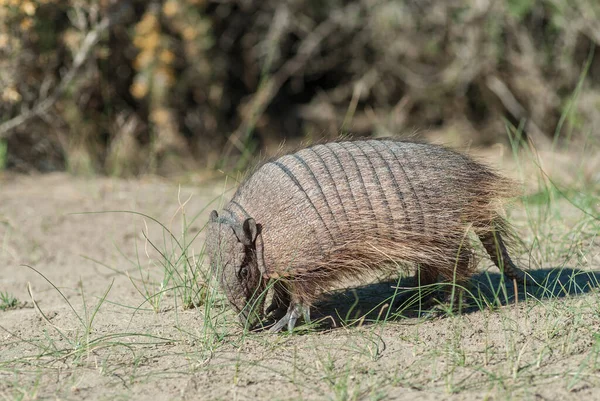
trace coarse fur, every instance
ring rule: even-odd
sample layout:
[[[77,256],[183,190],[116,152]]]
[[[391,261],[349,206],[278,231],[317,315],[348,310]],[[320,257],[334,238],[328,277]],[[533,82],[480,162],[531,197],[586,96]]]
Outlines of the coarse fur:
[[[514,183],[462,154],[437,145],[388,139],[331,142],[311,146],[264,163],[244,181],[221,213],[212,211],[207,234],[207,249],[213,270],[219,274],[221,285],[243,322],[254,324],[263,317],[264,291],[272,280],[276,280],[274,301],[269,310],[285,315],[276,326],[277,331],[287,324],[290,329],[301,312],[306,312],[323,291],[345,278],[360,277],[377,272],[397,269],[398,263],[417,266],[420,285],[435,283],[439,280],[464,284],[473,273],[470,229],[478,236],[495,264],[510,278],[521,280],[524,275],[511,261],[502,238],[511,237],[510,227],[499,214],[503,200],[514,195]]]

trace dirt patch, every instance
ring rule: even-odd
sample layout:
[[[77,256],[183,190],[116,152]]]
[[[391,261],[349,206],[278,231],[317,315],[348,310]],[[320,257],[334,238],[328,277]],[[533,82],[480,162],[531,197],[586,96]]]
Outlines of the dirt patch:
[[[600,265],[597,221],[582,214],[568,202],[556,200],[558,213],[542,221],[533,205],[525,211],[518,204],[510,216],[532,250],[520,257],[542,279],[547,277],[546,294],[521,292],[516,303],[512,289],[505,287],[490,264],[483,263],[473,286],[488,295],[476,299],[489,300],[459,316],[429,320],[392,316],[384,320],[379,308],[393,291],[393,282],[334,292],[317,305],[316,316],[335,323],[336,329],[306,329],[292,335],[246,334],[236,325],[236,319],[221,300],[190,309],[182,308],[182,291],[173,291],[180,279],[165,279],[164,257],[173,259],[184,227],[181,210],[186,210],[187,258],[199,257],[203,246],[202,229],[211,208],[206,206],[224,192],[222,181],[195,185],[150,178],[131,181],[102,178],[76,178],[63,174],[36,176],[1,176],[0,215],[0,292],[16,297],[18,306],[0,312],[0,394],[9,399],[65,398],[82,399],[148,398],[159,399],[455,399],[592,399],[600,382],[600,298],[597,290]],[[347,318],[365,314],[370,309],[377,311],[360,322]],[[550,229],[553,219],[561,221],[558,229]],[[357,295],[360,308],[351,308]],[[171,231],[172,237],[152,217]],[[102,211],[116,211],[111,213],[81,214]]]

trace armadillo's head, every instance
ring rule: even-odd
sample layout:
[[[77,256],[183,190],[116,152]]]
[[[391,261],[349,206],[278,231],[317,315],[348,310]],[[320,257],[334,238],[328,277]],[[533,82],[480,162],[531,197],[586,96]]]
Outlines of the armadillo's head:
[[[262,260],[262,237],[260,232],[261,228],[252,217],[241,221],[225,215],[219,216],[216,211],[211,211],[206,240],[206,250],[210,260],[212,274],[217,276],[221,286],[233,308],[239,313],[241,323],[250,327],[254,326],[259,322],[263,315],[266,282],[263,277]]]

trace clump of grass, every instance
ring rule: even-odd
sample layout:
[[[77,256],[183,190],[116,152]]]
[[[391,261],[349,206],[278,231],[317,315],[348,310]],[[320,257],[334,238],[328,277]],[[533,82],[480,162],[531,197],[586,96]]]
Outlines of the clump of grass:
[[[131,332],[101,334],[95,330],[94,325],[101,308],[105,303],[113,284],[112,282],[98,299],[95,305],[88,304],[83,285],[80,281],[80,291],[82,302],[82,311],[70,302],[67,296],[47,277],[34,267],[26,266],[45,280],[58,293],[68,306],[72,313],[76,324],[75,328],[65,328],[53,323],[38,303],[31,285],[28,285],[28,290],[33,306],[47,326],[41,329],[42,336],[34,339],[27,339],[0,326],[0,328],[18,343],[26,343],[33,347],[33,352],[11,361],[0,361],[0,368],[7,366],[16,366],[20,363],[29,364],[33,361],[56,360],[60,359],[71,360],[74,365],[83,365],[91,355],[102,349],[123,348],[127,351],[133,352],[133,346],[139,346],[171,343],[175,340],[147,334]]]
[[[161,301],[167,296],[172,294],[176,304],[178,303],[184,310],[196,308],[205,304],[208,294],[208,278],[202,268],[205,252],[195,253],[192,245],[202,230],[192,233],[190,229],[201,213],[197,214],[188,222],[183,204],[180,209],[182,224],[181,233],[178,237],[162,223],[148,215],[142,215],[160,226],[162,233],[162,239],[160,244],[151,239],[148,226],[144,221],[145,229],[143,235],[145,243],[144,252],[147,259],[144,267],[136,248],[137,258],[135,262],[139,276],[138,281],[129,276],[131,282],[137,290],[153,308],[157,312],[161,310]],[[157,274],[163,276],[157,281],[152,280]],[[154,267],[156,275],[150,272]]]
[[[157,313],[165,309],[164,300],[171,297],[174,301],[176,308],[180,307],[185,310],[196,308],[205,305],[210,295],[209,286],[210,278],[204,268],[204,246],[197,239],[204,229],[205,224],[200,228],[196,228],[195,224],[206,208],[210,207],[211,203],[188,219],[186,206],[190,198],[183,202],[178,197],[179,205],[171,220],[180,219],[180,231],[177,233],[155,217],[135,211],[114,211],[92,212],[93,214],[104,213],[122,213],[141,217],[143,221],[142,235],[144,248],[140,249],[135,243],[135,257],[130,259],[118,245],[118,250],[133,268],[134,274],[129,272],[124,269],[110,266],[100,261],[90,258],[86,258],[119,274],[127,276],[134,288],[143,297],[143,303],[137,307],[142,308],[146,303]],[[193,247],[200,244],[199,253],[197,248]]]
[[[134,256],[130,256],[131,250],[124,251],[119,244],[115,246],[129,266],[111,266],[101,261],[86,257],[85,258],[127,278],[141,298],[141,302],[136,305],[130,305],[108,302],[118,307],[132,310],[131,322],[136,314],[151,311],[158,314],[174,311],[175,319],[175,327],[181,336],[183,342],[196,344],[194,350],[187,356],[202,366],[230,334],[232,326],[238,327],[236,322],[225,306],[224,295],[218,290],[214,275],[210,273],[206,263],[204,244],[201,238],[207,223],[201,220],[204,211],[211,207],[220,197],[206,203],[202,209],[192,214],[188,212],[188,206],[191,196],[183,201],[178,193],[178,205],[168,222],[141,212],[124,210],[94,212],[90,214],[118,214],[129,215],[141,219],[141,235],[135,242]],[[181,323],[179,312],[192,310],[200,316],[199,326],[192,327]]]
[[[11,294],[7,292],[0,292],[0,311],[4,311],[17,308],[18,304],[18,301],[16,297],[15,297]]]

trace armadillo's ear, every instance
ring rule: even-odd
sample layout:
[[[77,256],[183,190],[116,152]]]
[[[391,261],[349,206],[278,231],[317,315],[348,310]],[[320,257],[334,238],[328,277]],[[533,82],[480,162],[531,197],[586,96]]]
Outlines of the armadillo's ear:
[[[243,224],[243,229],[244,233],[243,238],[240,238],[241,242],[245,245],[249,246],[254,244],[259,231],[259,228],[253,218],[247,218]]]
[[[212,223],[216,222],[218,218],[218,214],[216,210],[212,210],[211,214],[210,212],[209,222]]]

